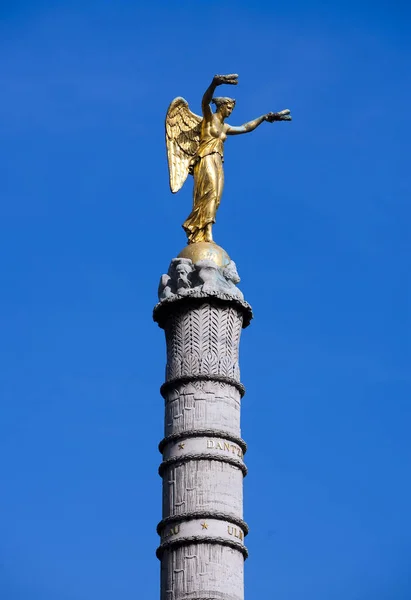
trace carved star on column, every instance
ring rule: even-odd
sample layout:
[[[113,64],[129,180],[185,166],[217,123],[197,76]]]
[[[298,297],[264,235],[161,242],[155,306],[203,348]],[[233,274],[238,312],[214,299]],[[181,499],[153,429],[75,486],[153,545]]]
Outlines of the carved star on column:
[[[185,446],[185,443],[179,443],[178,446],[179,450],[183,450]]]
[[[202,523],[201,524],[203,531],[204,529],[208,529],[208,524],[206,522],[204,522]]]

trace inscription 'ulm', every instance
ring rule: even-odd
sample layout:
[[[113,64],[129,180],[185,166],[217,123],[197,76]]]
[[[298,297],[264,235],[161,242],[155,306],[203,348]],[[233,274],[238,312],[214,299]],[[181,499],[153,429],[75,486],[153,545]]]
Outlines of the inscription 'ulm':
[[[240,540],[240,541],[244,541],[243,540],[244,535],[242,530],[233,526],[229,525],[228,524],[227,531],[228,529],[228,534]]]

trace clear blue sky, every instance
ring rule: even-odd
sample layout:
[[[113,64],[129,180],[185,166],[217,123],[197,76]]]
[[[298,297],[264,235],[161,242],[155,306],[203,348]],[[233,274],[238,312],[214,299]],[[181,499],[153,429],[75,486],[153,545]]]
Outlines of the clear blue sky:
[[[410,165],[411,45],[409,33],[411,9],[407,2],[356,1],[222,2],[191,0],[153,2],[86,0],[10,1],[1,2],[0,41],[0,187],[1,191],[0,430],[0,596],[2,600],[153,600],[159,597],[156,524],[161,519],[161,485],[157,444],[162,437],[163,401],[158,390],[163,380],[165,357],[163,333],[150,319],[159,277],[186,242],[180,225],[191,208],[191,182],[175,197],[169,193],[162,121],[170,100],[182,94],[199,113],[201,95],[215,73],[240,73],[239,87],[220,90],[238,99],[231,121],[235,126],[270,110],[292,109],[293,123],[265,124],[252,135],[229,139],[226,144],[226,185],[215,231],[216,240],[234,257],[242,277],[241,287],[255,311],[255,319],[242,338],[242,379],[248,390],[243,403],[242,434],[249,444],[244,515],[250,526],[246,572],[246,600],[407,600],[411,599],[410,366]]]

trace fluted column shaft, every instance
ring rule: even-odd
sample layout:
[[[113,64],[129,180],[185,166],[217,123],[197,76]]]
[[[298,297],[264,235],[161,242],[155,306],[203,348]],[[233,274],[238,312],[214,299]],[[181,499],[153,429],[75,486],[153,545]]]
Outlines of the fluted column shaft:
[[[167,351],[166,379],[161,389],[165,402],[165,424],[164,437],[159,446],[163,459],[159,471],[163,479],[163,515],[158,527],[160,542],[157,554],[161,562],[161,600],[244,600],[243,566],[247,551],[243,542],[248,530],[243,518],[243,479],[247,471],[243,459],[247,444],[241,439],[240,422],[240,404],[244,389],[241,383],[238,359],[240,336],[244,321],[244,309],[239,301],[211,297],[183,298],[169,304],[158,320],[166,335]]]

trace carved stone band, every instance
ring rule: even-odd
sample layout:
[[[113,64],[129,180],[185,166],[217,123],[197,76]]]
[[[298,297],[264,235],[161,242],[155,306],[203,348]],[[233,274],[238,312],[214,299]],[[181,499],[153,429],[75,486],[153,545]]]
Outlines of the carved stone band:
[[[224,521],[217,519],[194,519],[168,525],[161,531],[161,543],[171,540],[177,540],[196,537],[201,541],[201,538],[216,538],[225,540],[239,544],[244,547],[244,541],[245,533],[242,528],[228,521]]]
[[[240,396],[243,397],[246,391],[244,385],[238,381],[232,378],[216,374],[214,375],[207,374],[195,375],[192,374],[188,376],[184,376],[169,380],[164,383],[160,388],[160,392],[164,399],[167,400],[167,394],[169,390],[183,384],[190,383],[194,381],[213,381],[227,384],[232,386],[236,388],[240,392]]]
[[[243,462],[239,458],[235,458],[228,455],[208,452],[203,454],[188,453],[183,456],[178,456],[172,457],[164,461],[160,464],[158,472],[160,476],[162,476],[166,468],[170,466],[192,460],[213,460],[228,463],[235,467],[239,468],[242,472],[245,477],[247,474],[247,468]]]
[[[157,527],[157,533],[161,536],[163,530],[167,527],[173,526],[180,523],[182,521],[186,521],[196,519],[206,520],[211,519],[217,519],[223,521],[227,521],[243,530],[245,536],[249,533],[249,527],[245,521],[233,515],[216,511],[204,511],[198,510],[198,511],[182,513],[170,516],[160,521]]]
[[[162,454],[167,444],[174,442],[181,441],[187,438],[197,437],[221,438],[224,440],[229,441],[237,445],[242,449],[243,455],[247,452],[247,443],[241,438],[233,435],[229,432],[210,429],[194,429],[172,434],[162,439],[158,447]]]
[[[228,546],[239,551],[244,555],[244,559],[248,558],[248,552],[247,547],[237,541],[221,537],[199,536],[195,536],[187,537],[183,537],[175,539],[170,539],[165,541],[157,548],[156,553],[157,558],[161,559],[163,555],[164,551],[173,549],[174,548],[194,543],[219,544]]]
[[[229,304],[235,305],[243,319],[242,326],[244,329],[249,325],[253,316],[251,306],[246,302],[238,299],[228,294],[205,292],[198,292],[195,290],[183,297],[179,296],[162,300],[154,307],[153,314],[153,319],[161,328],[165,328],[168,315],[176,309],[176,305],[183,308],[186,306],[191,307],[196,304],[201,305],[205,300],[212,302],[217,306],[223,306]]]
[[[181,441],[177,441],[166,446],[163,453],[163,457],[164,461],[178,457],[184,458],[186,456],[192,454],[210,453],[232,457],[239,460],[243,463],[243,451],[240,446],[225,439],[209,437],[194,437]]]

